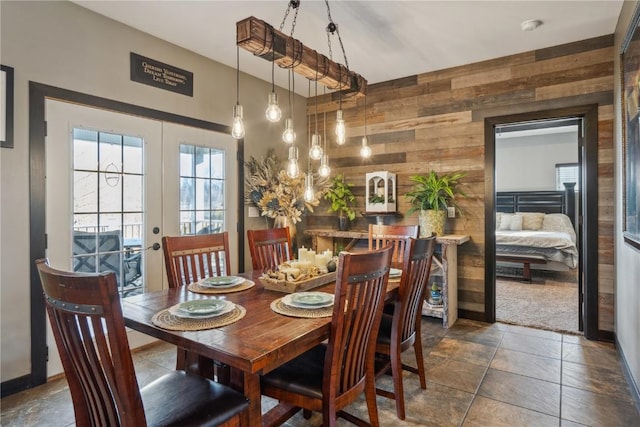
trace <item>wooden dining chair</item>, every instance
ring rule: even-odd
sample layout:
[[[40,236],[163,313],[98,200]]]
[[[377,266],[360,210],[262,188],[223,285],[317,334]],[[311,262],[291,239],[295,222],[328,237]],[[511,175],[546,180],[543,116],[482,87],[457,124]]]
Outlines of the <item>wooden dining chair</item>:
[[[166,269],[169,287],[173,288],[186,285],[209,277],[226,275],[230,275],[230,260],[228,232],[202,235],[172,236],[163,236],[162,242]],[[227,366],[179,347],[177,348],[176,369],[189,371],[207,377],[215,377],[219,382],[228,384],[230,372]]]
[[[378,249],[392,243],[394,246],[391,265],[396,268],[401,268],[403,262],[404,256],[408,246],[410,238],[419,238],[419,225],[389,225],[369,224],[368,235],[368,246],[369,250]]]
[[[253,270],[262,271],[269,269],[274,271],[279,264],[294,259],[289,227],[284,228],[280,228],[256,230],[247,230],[248,241],[252,260],[252,266]]]
[[[140,389],[137,381],[124,323],[115,273],[76,273],[57,270],[49,266],[45,259],[39,259],[36,263],[45,297],[47,310],[73,401],[76,426],[124,426],[133,427],[150,425],[157,426],[182,425],[237,426],[247,415],[248,401],[244,396],[229,387],[190,373],[175,371],[165,375]]]
[[[333,312],[330,332],[327,344],[318,345],[273,371],[261,377],[261,394],[280,400],[279,404],[263,416],[264,425],[280,425],[302,408],[307,418],[313,411],[322,412],[324,426],[334,426],[338,416],[360,425],[367,425],[364,421],[341,410],[359,397],[360,393],[365,392],[371,426],[378,426],[375,384],[374,350],[388,279],[392,249],[390,246],[373,252],[351,253],[344,252],[339,255]]]
[[[402,377],[402,369],[419,374],[421,388],[426,390],[426,381],[421,339],[421,311],[430,274],[432,259],[437,236],[433,235],[427,238],[415,239],[411,238],[406,251],[402,268],[403,272],[399,287],[398,297],[394,302],[393,314],[383,313],[377,340],[376,352],[378,356],[376,370],[378,376],[391,370],[394,393],[379,388],[375,390],[379,395],[396,400],[397,417],[401,420],[405,419],[404,396]],[[402,363],[400,354],[413,346],[415,352],[417,368]]]
[[[203,279],[207,277],[216,276],[230,275],[230,260],[228,232],[202,235],[176,236],[164,236],[162,239],[164,256],[169,287],[183,286]]]

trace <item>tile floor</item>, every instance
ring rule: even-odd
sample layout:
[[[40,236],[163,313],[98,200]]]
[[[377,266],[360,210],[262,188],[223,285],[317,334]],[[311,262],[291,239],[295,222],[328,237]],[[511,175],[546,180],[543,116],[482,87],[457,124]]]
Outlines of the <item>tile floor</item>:
[[[621,371],[619,357],[612,344],[588,341],[580,337],[502,324],[491,325],[461,319],[449,330],[443,330],[438,319],[423,318],[423,343],[427,373],[427,390],[420,390],[418,376],[404,372],[407,418],[402,422],[395,417],[395,402],[378,396],[378,412],[382,426],[536,426],[640,426],[640,414]],[[0,426],[68,426],[74,424],[72,404],[65,379],[60,379],[2,399]],[[135,353],[134,360],[141,387],[175,366],[175,349],[167,344],[161,343]],[[321,426],[321,416],[315,413],[309,421],[297,414],[285,425],[292,426]],[[363,397],[349,407],[348,411],[367,419],[366,405]],[[390,377],[382,377],[377,384],[382,388],[391,388]],[[403,357],[405,362],[416,365],[410,350]],[[274,403],[265,397],[262,407],[267,408]],[[338,425],[351,425],[343,420],[339,420]]]

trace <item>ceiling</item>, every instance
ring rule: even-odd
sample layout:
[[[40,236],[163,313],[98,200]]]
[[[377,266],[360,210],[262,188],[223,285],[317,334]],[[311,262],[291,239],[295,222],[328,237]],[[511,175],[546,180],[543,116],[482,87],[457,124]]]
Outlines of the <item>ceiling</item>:
[[[334,0],[329,2],[331,17],[338,26],[350,69],[363,76],[370,84],[481,61],[614,33],[623,0],[487,1],[416,1]],[[236,68],[235,23],[247,17],[254,16],[278,28],[283,20],[289,1],[201,1],[88,1],[78,0],[76,4],[214,60]],[[293,36],[309,47],[329,57],[326,27],[329,21],[325,1],[302,0]],[[240,49],[240,71],[271,82],[271,66],[268,62]],[[333,60],[345,64],[337,36],[333,34],[331,42]],[[521,21],[539,19],[544,24],[534,31],[525,32],[520,29]],[[306,97],[306,84],[301,76],[296,76],[296,92]],[[287,87],[287,73],[275,71],[276,85]],[[290,34],[294,15],[291,11],[283,29],[286,34]]]

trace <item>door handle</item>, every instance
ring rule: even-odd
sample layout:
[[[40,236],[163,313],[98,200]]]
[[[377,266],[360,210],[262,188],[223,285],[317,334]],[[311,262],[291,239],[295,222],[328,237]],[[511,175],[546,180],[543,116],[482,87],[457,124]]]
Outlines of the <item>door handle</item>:
[[[160,243],[156,243],[158,242],[155,243],[151,246],[146,249],[152,249],[156,251],[160,249],[161,247]]]

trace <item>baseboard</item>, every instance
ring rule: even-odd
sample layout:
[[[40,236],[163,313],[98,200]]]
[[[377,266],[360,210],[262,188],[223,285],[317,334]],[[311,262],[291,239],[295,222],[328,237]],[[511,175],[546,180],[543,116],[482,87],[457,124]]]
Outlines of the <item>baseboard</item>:
[[[623,374],[628,384],[638,412],[640,412],[640,392],[639,385],[634,382],[632,375],[627,363],[627,360],[616,337],[615,340],[616,348],[620,355],[620,363],[622,368]]]
[[[0,383],[0,387],[1,391],[0,393],[2,398],[16,393],[27,389],[32,387],[31,380],[31,374],[26,375],[9,380]]]
[[[611,331],[599,330],[598,331],[598,341],[602,341],[611,342],[613,343],[616,342],[616,338],[615,333]]]

